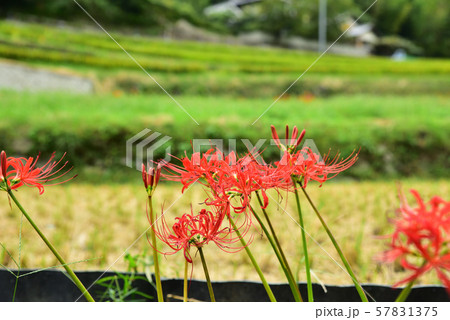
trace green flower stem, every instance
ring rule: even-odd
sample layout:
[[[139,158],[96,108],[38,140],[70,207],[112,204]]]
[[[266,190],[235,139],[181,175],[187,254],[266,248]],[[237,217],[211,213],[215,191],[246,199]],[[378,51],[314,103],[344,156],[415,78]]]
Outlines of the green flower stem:
[[[10,197],[32,226],[44,242],[64,268],[69,276],[77,287],[78,287],[85,297],[88,302],[95,302],[93,298],[72,270],[50,242],[41,231],[26,211],[22,206],[13,193],[13,191],[9,189],[7,191]]]
[[[412,279],[407,285],[401,292],[395,301],[396,302],[405,302],[411,291],[416,279]],[[427,262],[425,259],[421,267],[424,267],[427,263]]]
[[[153,256],[155,271],[155,277],[157,293],[158,302],[164,302],[162,287],[161,282],[159,265],[157,248],[156,237],[155,233],[153,229],[153,224],[155,223],[154,218],[152,202],[152,198],[150,195],[148,198],[149,202],[150,218],[150,223],[152,227],[150,231],[151,239],[153,250]]]
[[[350,265],[344,255],[341,249],[331,231],[322,217],[306,191],[302,186],[302,185],[299,181],[299,184],[308,201],[316,214],[327,233],[336,250],[340,257],[347,271],[355,285],[356,289],[358,292],[363,303],[368,301],[367,297],[362,287],[358,281]]]
[[[253,265],[260,278],[265,289],[268,295],[271,302],[276,302],[276,300],[272,291],[259,266],[249,248],[246,242],[241,235],[233,220],[230,217],[229,220],[236,234],[240,239],[241,243],[243,246]]]
[[[187,302],[188,298],[188,279],[187,281],[188,275],[188,266],[189,264],[187,260],[185,260],[184,276],[183,289],[183,302]]]
[[[285,274],[292,292],[295,300],[297,302],[303,302],[300,292],[299,292],[297,284],[291,274],[289,274],[284,261],[282,258],[280,253],[272,237],[263,223],[261,219],[251,205],[250,204],[250,209],[260,225],[268,240],[272,247],[274,252],[277,257],[282,268]]]
[[[216,302],[215,299],[213,290],[207,267],[206,262],[202,248],[203,247],[198,247],[198,248],[200,255],[207,283],[208,289],[210,296],[211,302]]]
[[[266,210],[264,209],[263,208],[263,203],[261,198],[258,192],[256,192],[257,198],[260,205],[265,218],[271,231],[273,238],[278,249],[287,271],[289,275],[289,276],[295,284],[295,289],[300,297],[301,297],[299,290],[292,272],[287,260],[287,259],[283,251],[280,243],[268,215]]]
[[[304,257],[305,259],[305,265],[306,273],[307,285],[308,299],[309,303],[314,301],[311,277],[309,258],[307,247],[307,243],[306,238],[303,217],[300,202],[298,191],[298,189],[294,188],[297,208],[299,216],[299,221],[301,228],[302,241]],[[293,180],[294,184],[294,187],[295,187],[295,183]]]
[[[413,280],[409,282],[407,286],[403,289],[395,301],[396,302],[405,302],[411,291],[414,283],[415,281],[415,279],[413,279]]]

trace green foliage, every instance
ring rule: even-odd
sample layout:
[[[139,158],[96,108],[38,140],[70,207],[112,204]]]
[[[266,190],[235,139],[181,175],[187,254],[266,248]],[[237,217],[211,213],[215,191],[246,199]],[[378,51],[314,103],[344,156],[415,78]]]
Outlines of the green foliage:
[[[145,252],[134,256],[128,253],[123,257],[128,264],[128,273],[121,273],[117,272],[116,275],[102,278],[96,282],[96,285],[106,288],[104,292],[100,294],[99,301],[122,302],[135,302],[153,300],[153,297],[141,291],[136,287],[134,285],[136,281],[140,280],[147,281],[154,286],[149,269],[153,264],[152,257]],[[145,273],[145,277],[137,274],[141,267]]]
[[[261,5],[261,11],[258,16],[260,24],[258,28],[273,35],[278,40],[285,34],[292,34],[300,18],[300,14],[305,6],[305,1],[291,1],[276,0],[272,1],[263,1]]]
[[[421,0],[397,0],[395,1],[378,1],[369,13],[378,33],[383,36],[391,36],[396,35],[410,40],[423,49],[426,56],[450,56],[450,18],[450,5],[448,1],[444,0],[429,0],[425,1]],[[362,9],[369,6],[371,1],[361,0],[356,0]]]
[[[201,4],[197,5],[183,1],[171,0],[80,0],[76,1],[92,16],[104,25],[111,26],[131,26],[143,28],[157,28],[179,19],[184,19],[198,25],[207,26],[204,19],[200,19],[197,14]],[[41,18],[54,18],[72,21],[81,20],[89,20],[84,11],[73,1],[59,0],[55,0],[43,2],[38,2],[27,0],[17,0],[12,3],[8,3],[4,9],[5,14],[10,15],[15,15],[23,13],[28,14],[32,14]]]
[[[406,97],[358,95],[348,96],[336,96],[327,99],[317,98],[310,101],[293,98],[279,101],[252,127],[252,122],[272,103],[273,99],[235,99],[224,97],[181,97],[177,99],[201,125],[198,126],[166,96],[157,95],[149,96],[143,95],[115,97],[110,95],[94,96],[83,96],[63,94],[33,94],[1,92],[1,101],[10,108],[3,110],[3,119],[0,123],[1,148],[12,154],[36,154],[41,151],[44,157],[55,151],[68,152],[67,159],[79,170],[94,167],[113,172],[120,171],[134,172],[134,169],[124,168],[125,146],[126,141],[145,128],[170,136],[171,154],[182,156],[185,150],[190,151],[190,140],[223,138],[227,149],[228,139],[237,139],[237,151],[241,153],[247,151],[240,139],[248,139],[254,144],[260,139],[270,139],[270,124],[282,129],[286,123],[307,129],[307,138],[312,138],[322,154],[332,147],[332,154],[339,151],[348,156],[354,149],[362,148],[357,166],[346,173],[359,178],[371,178],[413,176],[441,177],[450,175],[448,161],[450,157],[448,103],[445,97],[412,96]],[[268,161],[275,160],[279,155],[276,147],[268,145],[264,155]],[[165,147],[161,149],[157,157],[164,157]]]
[[[406,21],[411,13],[413,6],[412,1],[408,0],[398,0],[394,1],[379,1],[374,7],[374,15],[378,21],[377,26],[378,30],[384,34],[399,34],[401,30],[402,26]]]
[[[437,0],[425,1],[415,0],[411,14],[405,26],[405,29],[411,30],[412,35],[410,38],[414,40],[417,44],[422,47],[427,55],[438,56],[444,56],[448,57],[450,54],[450,5],[448,1],[444,0]]]
[[[152,9],[152,14],[160,19],[161,26],[162,25],[182,19],[186,20],[195,25],[205,27],[211,27],[206,20],[201,18],[199,14],[204,1],[200,1],[197,5],[193,5],[192,1],[168,0],[146,0],[142,2],[148,3]]]

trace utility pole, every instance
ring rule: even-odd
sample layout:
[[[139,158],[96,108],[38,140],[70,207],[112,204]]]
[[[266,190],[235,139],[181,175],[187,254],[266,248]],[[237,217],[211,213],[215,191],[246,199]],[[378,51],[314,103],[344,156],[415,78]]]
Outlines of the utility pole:
[[[319,4],[318,35],[318,50],[320,54],[326,50],[327,42],[327,0],[319,0]]]

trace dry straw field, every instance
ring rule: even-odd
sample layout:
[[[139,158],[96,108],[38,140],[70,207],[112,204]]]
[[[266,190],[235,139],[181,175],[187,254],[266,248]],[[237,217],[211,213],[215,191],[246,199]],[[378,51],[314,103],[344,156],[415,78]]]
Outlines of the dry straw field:
[[[132,254],[147,252],[151,254],[146,235],[149,226],[146,216],[146,195],[142,186],[133,184],[99,185],[73,183],[61,186],[48,187],[42,197],[34,190],[22,188],[17,194],[18,198],[66,259],[71,262],[93,259],[77,263],[72,267],[76,270],[126,270],[126,264],[122,256],[126,250]],[[398,203],[396,182],[339,182],[329,181],[320,188],[312,183],[308,186],[309,193],[324,216],[361,281],[365,283],[392,284],[406,275],[399,265],[383,265],[375,261],[374,257],[385,248],[385,240],[378,238],[392,231],[388,218],[393,216]],[[44,268],[57,265],[56,260],[14,206],[9,206],[6,193],[2,193],[0,203],[0,231],[3,245],[23,268]],[[330,284],[351,284],[350,279],[339,265],[340,261],[332,245],[306,201],[302,199],[306,230],[309,234],[310,257],[315,281]],[[301,255],[300,229],[298,225],[293,196],[271,194],[270,214],[292,268],[300,281],[304,281],[304,266]],[[244,251],[232,254],[225,253],[211,244],[204,249],[209,264],[212,280],[258,280],[258,275],[253,270]],[[164,208],[169,224],[174,216],[188,211],[191,202],[195,209],[204,199],[203,192],[199,186],[194,186],[182,195],[178,186],[164,183],[159,185],[155,195],[156,203],[155,208]],[[272,282],[284,282],[284,277],[268,243],[259,229],[255,227],[248,233],[252,238],[251,248],[268,280]],[[404,180],[401,185],[404,191],[415,188],[427,199],[434,195],[450,195],[450,185],[447,180],[435,181]],[[174,255],[163,257],[161,261],[163,277],[182,277],[184,262],[182,252]],[[15,268],[13,260],[4,249],[0,256],[0,263],[10,268]],[[198,256],[194,258],[193,278],[204,278]],[[420,279],[421,283],[438,283],[433,274]]]

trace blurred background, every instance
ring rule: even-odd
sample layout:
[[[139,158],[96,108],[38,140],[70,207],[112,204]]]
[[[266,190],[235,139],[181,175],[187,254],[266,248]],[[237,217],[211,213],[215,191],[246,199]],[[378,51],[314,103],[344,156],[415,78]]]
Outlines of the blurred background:
[[[191,150],[191,139],[226,139],[237,139],[237,152],[247,151],[240,139],[270,139],[270,124],[282,130],[286,124],[306,129],[306,138],[312,139],[323,154],[341,152],[343,157],[360,148],[360,158],[355,166],[320,189],[312,185],[313,193],[333,225],[348,255],[365,281],[388,283],[404,275],[401,266],[382,266],[372,258],[385,244],[375,237],[391,231],[387,218],[398,206],[396,182],[401,181],[404,190],[414,187],[427,199],[434,195],[449,197],[450,160],[450,3],[445,0],[334,0],[211,1],[207,0],[49,0],[45,1],[17,0],[0,4],[0,148],[10,155],[49,157],[54,150],[60,156],[65,152],[78,177],[69,184],[48,188],[40,199],[33,190],[19,192],[25,205],[47,229],[68,260],[96,259],[77,265],[77,269],[126,268],[119,255],[148,228],[145,212],[145,194],[139,172],[126,166],[126,141],[146,128],[170,137],[171,153],[179,156]],[[56,263],[24,223],[20,247],[17,238],[20,216],[9,208],[5,195],[0,202],[1,242],[9,249],[0,256],[2,266],[15,267],[12,257],[23,250],[21,267],[44,267]],[[181,191],[176,185],[162,184],[158,206],[176,201],[171,210],[175,214],[185,212],[192,201],[202,202],[201,189],[177,201]],[[217,261],[211,268],[214,279],[254,279],[251,267],[228,256],[227,269]],[[321,280],[333,283],[349,283],[330,266],[330,261],[319,247],[312,266]],[[283,279],[264,242],[255,240],[256,249],[272,282]],[[301,279],[300,244],[286,236]],[[164,265],[166,276],[176,276],[182,265],[182,256]],[[142,252],[148,245],[145,235],[131,248],[130,252]],[[269,161],[277,159],[277,149],[267,144],[264,156]],[[327,239],[311,216],[310,227],[316,237]],[[293,233],[299,229],[290,221],[285,221]],[[166,147],[160,147],[156,157],[163,157]],[[90,17],[110,34],[104,32]]]

